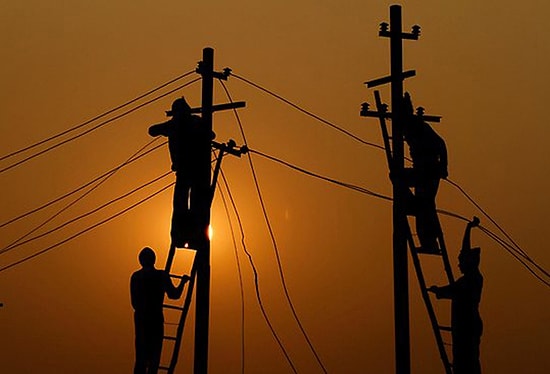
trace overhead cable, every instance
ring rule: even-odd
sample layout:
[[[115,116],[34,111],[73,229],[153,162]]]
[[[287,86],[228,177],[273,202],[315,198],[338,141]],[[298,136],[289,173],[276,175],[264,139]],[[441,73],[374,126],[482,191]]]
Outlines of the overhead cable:
[[[188,72],[177,77],[150,90],[145,93],[118,106],[92,118],[80,124],[74,126],[66,130],[35,143],[0,157],[0,161],[4,160],[36,147],[65,135],[89,124],[123,108],[134,103],[167,86],[190,75],[196,71],[192,70]]]
[[[297,374],[297,371],[290,357],[281,340],[275,330],[269,318],[262,301],[259,284],[259,277],[257,269],[254,263],[252,255],[247,248],[245,238],[245,234],[241,218],[237,208],[226,178],[225,177],[223,170],[221,170],[222,179],[228,193],[229,198],[236,216],[241,236],[241,243],[249,261],[254,277],[254,282],[256,297],[262,315],[272,335],[282,352],[287,362],[290,366],[293,372]]]
[[[163,192],[174,185],[175,183],[173,182],[157,191],[154,193],[111,216],[101,221],[78,232],[67,238],[52,245],[24,258],[14,262],[10,264],[0,268],[0,273],[35,258],[76,238],[112,220],[133,209],[149,200]]]
[[[200,80],[202,78],[197,78],[177,87],[161,95],[147,101],[116,116],[102,122],[80,133],[33,154],[12,164],[0,169],[0,174],[16,167],[28,161],[46,153],[63,145],[77,139],[94,131],[137,110],[186,87]]]
[[[252,174],[255,187],[263,214],[273,246],[282,286],[284,293],[293,316],[301,332],[316,360],[319,365],[325,374],[328,373],[325,367],[302,324],[291,299],[288,289],[280,257],[278,245],[274,234],[263,198],[256,173],[250,153],[247,153],[247,157]],[[238,124],[244,142],[248,145],[243,126],[237,111],[233,109],[234,114]],[[223,81],[219,80],[226,94],[229,101],[233,103],[232,97]]]

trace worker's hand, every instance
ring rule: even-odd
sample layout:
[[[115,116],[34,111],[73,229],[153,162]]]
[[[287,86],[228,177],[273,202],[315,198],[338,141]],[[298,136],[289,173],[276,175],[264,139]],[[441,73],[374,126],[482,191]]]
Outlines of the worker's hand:
[[[439,287],[434,285],[434,286],[429,287],[427,290],[427,291],[432,292],[437,294],[437,293],[439,289]]]
[[[183,283],[187,282],[191,279],[189,275],[183,275],[181,279]]]
[[[447,168],[442,168],[440,171],[440,178],[445,179],[448,177],[448,172]]]
[[[480,219],[478,217],[474,216],[472,220],[467,224],[471,227],[475,227],[479,226],[480,222]]]

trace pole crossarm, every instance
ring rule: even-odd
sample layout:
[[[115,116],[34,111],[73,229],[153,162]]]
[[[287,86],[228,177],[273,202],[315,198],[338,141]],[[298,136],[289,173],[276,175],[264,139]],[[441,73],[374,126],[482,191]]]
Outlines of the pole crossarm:
[[[391,38],[396,36],[402,39],[415,40],[419,39],[421,27],[417,25],[412,26],[412,30],[411,33],[404,33],[400,30],[396,30],[398,35],[390,29],[389,30],[390,25],[386,22],[382,22],[380,25],[379,36]]]
[[[244,154],[248,153],[248,147],[245,145],[238,147],[236,147],[236,142],[232,139],[231,139],[226,143],[221,143],[214,141],[212,141],[212,147],[219,150],[224,153],[228,153],[235,156],[240,157]]]
[[[364,84],[366,84],[368,88],[372,88],[380,85],[387,84],[392,82],[393,78],[392,76],[387,76],[385,77],[376,79],[364,82]],[[401,79],[404,80],[404,79],[412,77],[416,75],[416,71],[414,70],[410,70],[403,72],[401,75]]]
[[[361,104],[360,116],[365,117],[371,117],[388,119],[392,119],[393,117],[392,113],[387,111],[388,106],[386,104],[382,104],[382,108],[377,110],[369,110],[370,104],[365,102]],[[424,107],[418,107],[415,115],[414,116],[424,121],[429,122],[433,122],[440,123],[442,118],[441,116],[432,115],[428,115],[424,114]]]
[[[246,107],[246,102],[240,101],[238,102],[219,104],[212,105],[211,111],[213,112],[231,109],[234,109]],[[202,107],[191,108],[191,113],[201,113],[202,111]]]

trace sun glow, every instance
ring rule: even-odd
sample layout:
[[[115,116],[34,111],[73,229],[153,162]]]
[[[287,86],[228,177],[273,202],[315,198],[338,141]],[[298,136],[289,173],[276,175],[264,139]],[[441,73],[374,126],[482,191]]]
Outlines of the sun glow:
[[[212,225],[209,225],[208,230],[208,234],[209,240],[212,240],[214,232],[213,229]]]

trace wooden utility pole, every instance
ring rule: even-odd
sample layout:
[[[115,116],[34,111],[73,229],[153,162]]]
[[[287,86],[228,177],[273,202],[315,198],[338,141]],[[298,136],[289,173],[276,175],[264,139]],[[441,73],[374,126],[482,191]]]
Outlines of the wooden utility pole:
[[[201,208],[200,221],[199,227],[200,231],[196,251],[196,299],[194,365],[194,374],[206,374],[208,369],[209,328],[210,308],[210,239],[208,234],[210,223],[210,209],[213,196],[209,194],[209,198],[204,200],[207,205]],[[211,134],[213,129],[213,112],[221,110],[238,108],[246,106],[244,102],[239,102],[217,105],[213,105],[213,83],[215,78],[226,80],[230,73],[230,69],[226,69],[222,72],[214,72],[214,50],[210,48],[203,48],[203,60],[199,64],[197,71],[202,77],[202,102],[200,110],[203,124]],[[197,155],[197,161],[205,172],[201,174],[204,179],[200,181],[200,187],[202,191],[213,191],[212,181],[211,164],[211,155],[209,150],[208,154]],[[223,151],[235,154],[231,146],[227,148],[224,144]],[[223,147],[219,143],[214,142],[215,147]],[[219,155],[219,162],[223,155]],[[220,165],[218,161],[217,170]]]
[[[391,153],[387,148],[389,144],[387,135],[385,136],[387,152],[393,188],[393,254],[394,310],[395,356],[395,374],[410,374],[410,340],[409,307],[408,264],[407,237],[408,229],[406,199],[408,188],[405,177],[404,150],[404,133],[405,117],[403,101],[403,80],[416,75],[414,71],[403,72],[403,39],[418,40],[420,27],[414,25],[411,33],[402,33],[402,17],[401,6],[393,4],[390,8],[390,24],[381,23],[379,36],[390,38],[390,59],[391,65],[390,76],[366,82],[368,87],[375,87],[386,83],[391,83],[391,105],[392,113],[388,114],[392,120],[391,133]],[[367,105],[362,112],[363,116],[385,117],[386,113],[370,112]]]
[[[195,259],[197,267],[196,282],[196,300],[194,362],[194,374],[206,374],[208,369],[209,326],[210,306],[210,240],[208,235],[208,231],[210,220],[210,206],[200,209],[204,211],[206,222],[202,222],[200,229],[200,238]],[[205,48],[203,51],[203,59],[199,65],[199,69],[198,73],[202,75],[202,104],[201,102],[202,121],[201,125],[206,127],[211,134],[212,130],[213,81],[214,75],[213,67],[214,59],[214,52],[212,48]],[[202,161],[200,167],[203,170],[209,169],[203,174],[206,180],[200,182],[202,188],[210,188],[211,173],[210,156],[200,155],[199,161]]]

